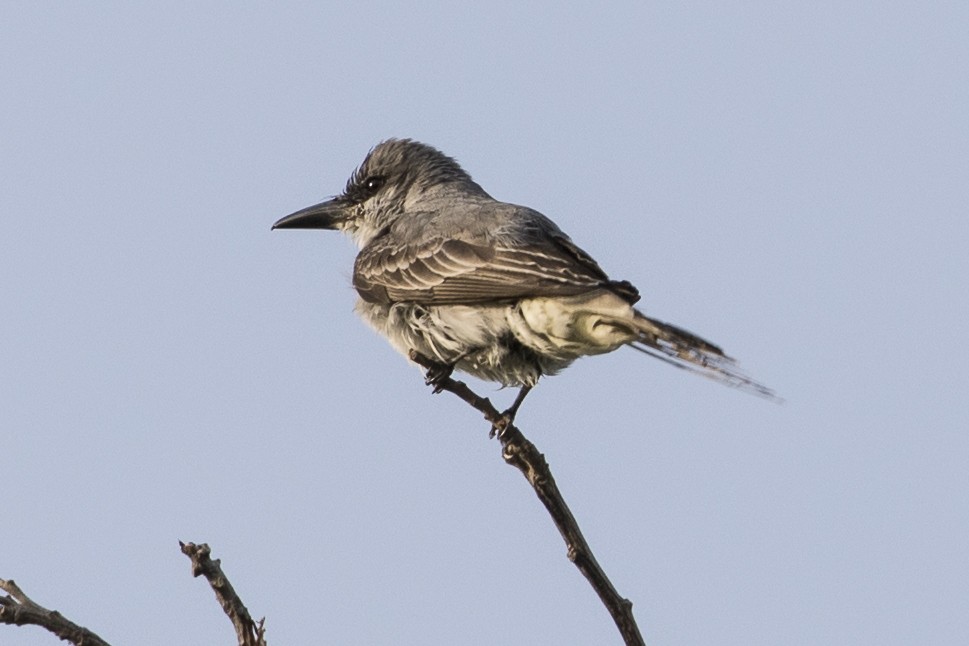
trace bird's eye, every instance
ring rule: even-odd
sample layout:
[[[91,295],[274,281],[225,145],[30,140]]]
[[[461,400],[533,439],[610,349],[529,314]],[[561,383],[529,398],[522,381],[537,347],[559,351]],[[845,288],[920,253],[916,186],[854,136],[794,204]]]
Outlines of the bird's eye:
[[[374,195],[384,184],[385,178],[381,176],[371,176],[364,179],[363,186],[367,197]]]

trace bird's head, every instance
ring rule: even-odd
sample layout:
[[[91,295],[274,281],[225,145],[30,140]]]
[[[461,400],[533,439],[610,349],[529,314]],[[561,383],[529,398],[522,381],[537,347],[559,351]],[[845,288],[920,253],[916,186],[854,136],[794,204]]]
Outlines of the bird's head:
[[[334,198],[300,210],[278,220],[271,228],[326,229],[342,230],[349,235],[362,247],[405,214],[424,212],[435,206],[433,202],[439,198],[488,197],[454,159],[445,155],[433,147],[407,139],[389,139],[375,146],[349,179],[342,194]]]

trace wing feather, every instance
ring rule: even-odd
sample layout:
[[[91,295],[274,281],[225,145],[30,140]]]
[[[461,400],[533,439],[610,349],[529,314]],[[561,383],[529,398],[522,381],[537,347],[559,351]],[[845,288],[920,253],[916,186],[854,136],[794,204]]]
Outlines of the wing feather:
[[[378,238],[360,252],[355,263],[353,281],[355,287],[364,299],[373,302],[418,302],[429,305],[466,304],[540,296],[574,295],[604,286],[612,288],[632,302],[637,296],[634,288],[626,283],[613,283],[590,257],[561,233],[528,236],[521,244],[498,243],[434,237],[415,245],[402,245],[392,235]]]

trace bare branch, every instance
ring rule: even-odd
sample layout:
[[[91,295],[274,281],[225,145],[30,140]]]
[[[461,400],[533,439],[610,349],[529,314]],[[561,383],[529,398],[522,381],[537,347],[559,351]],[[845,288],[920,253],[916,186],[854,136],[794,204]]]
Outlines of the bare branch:
[[[437,374],[434,380],[435,392],[447,389],[481,413],[492,425],[492,434],[497,430],[504,460],[521,471],[547,509],[566,544],[568,557],[588,580],[613,618],[627,646],[645,646],[632,612],[632,603],[619,594],[597,562],[576,521],[558,489],[545,458],[529,440],[514,426],[509,417],[498,412],[488,399],[475,394],[466,384],[447,375]],[[239,646],[266,646],[264,619],[255,622],[223,572],[219,560],[211,560],[209,545],[180,542],[181,551],[191,558],[193,576],[204,575],[236,631]],[[11,580],[0,579],[0,589],[8,594],[0,599],[0,623],[15,625],[31,624],[41,626],[61,639],[79,646],[110,646],[98,635],[35,603]],[[439,365],[419,355],[412,355],[413,359],[430,370],[439,369]]]
[[[62,640],[67,641],[77,646],[110,646],[107,642],[91,631],[70,621],[58,612],[46,609],[29,598],[13,580],[0,579],[0,589],[8,594],[0,598],[0,622],[11,625],[36,625],[44,628]]]
[[[519,469],[530,483],[551,516],[566,544],[568,557],[588,580],[609,612],[628,646],[644,646],[644,642],[632,612],[632,603],[620,595],[596,560],[577,523],[555,482],[544,456],[515,426],[509,425],[498,435],[503,448],[503,457],[507,463]]]
[[[557,487],[545,458],[529,440],[505,416],[498,412],[488,399],[477,395],[464,383],[438,372],[434,374],[433,384],[435,391],[446,390],[456,395],[484,415],[485,419],[492,424],[492,432],[497,429],[504,460],[521,471],[547,509],[566,544],[568,557],[588,580],[611,615],[627,646],[646,646],[632,613],[632,603],[619,594],[596,560],[573,515]],[[429,370],[439,370],[441,366],[432,360],[412,352],[410,358]]]
[[[264,618],[257,622],[252,619],[247,609],[221,569],[220,560],[210,559],[210,547],[206,544],[180,543],[181,551],[192,560],[192,573],[195,578],[202,575],[207,579],[225,613],[231,620],[236,632],[239,646],[266,646]]]

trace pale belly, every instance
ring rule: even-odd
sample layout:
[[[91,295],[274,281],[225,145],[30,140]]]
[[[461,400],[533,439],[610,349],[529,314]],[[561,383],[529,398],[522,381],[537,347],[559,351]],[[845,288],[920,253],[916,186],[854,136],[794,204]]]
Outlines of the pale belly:
[[[468,306],[464,305],[424,306],[413,303],[377,304],[358,300],[355,310],[375,330],[386,337],[395,348],[406,356],[413,351],[482,379],[508,386],[533,386],[542,375],[554,375],[581,356],[612,351],[632,339],[635,334],[614,324],[601,325],[602,300],[585,296],[573,298],[529,299],[514,303]],[[623,302],[620,306],[627,309],[631,317],[632,309]],[[615,314],[628,315],[623,311]]]

